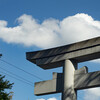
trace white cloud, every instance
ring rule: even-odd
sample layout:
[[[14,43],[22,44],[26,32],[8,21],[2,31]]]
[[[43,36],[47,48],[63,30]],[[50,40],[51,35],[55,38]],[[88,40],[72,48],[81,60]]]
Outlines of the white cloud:
[[[91,60],[91,62],[98,63],[100,63],[100,59],[95,59],[97,60]]]
[[[100,100],[100,88],[94,88],[86,90],[85,89],[85,93],[84,100]]]
[[[46,100],[42,98],[40,99],[35,99],[38,100]]]
[[[100,21],[96,21],[90,16],[86,14],[82,13],[81,14],[77,14],[73,16],[70,16],[65,18],[61,21],[56,19],[51,18],[51,19],[44,20],[41,24],[35,19],[32,16],[28,15],[25,14],[21,16],[17,19],[19,24],[18,26],[14,27],[8,27],[7,24],[8,24],[7,21],[1,20],[0,21],[0,38],[4,41],[8,43],[23,44],[26,46],[36,46],[42,48],[48,48],[60,45],[68,44],[73,42],[80,41],[90,38],[100,36]]]
[[[46,99],[49,100],[58,100],[54,97],[52,98]],[[35,99],[38,100],[46,100],[42,98],[40,99]]]
[[[46,99],[49,100],[58,100],[54,97],[52,98]]]

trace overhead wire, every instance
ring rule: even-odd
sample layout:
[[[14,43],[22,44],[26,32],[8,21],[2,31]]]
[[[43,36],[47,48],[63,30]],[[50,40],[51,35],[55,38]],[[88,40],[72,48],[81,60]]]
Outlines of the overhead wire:
[[[25,71],[25,70],[14,65],[2,59],[0,59],[1,61],[17,69],[23,71],[23,72],[28,74],[29,75],[39,79],[39,80],[43,80],[43,79],[33,74],[28,72],[29,71]]]
[[[8,76],[20,81],[23,83],[27,84],[33,87],[34,86],[22,80],[15,77],[4,72],[0,71],[0,73],[4,73],[2,74],[8,75]]]
[[[24,78],[13,73],[5,69],[0,66],[0,70],[1,69],[17,77],[31,84],[34,84],[32,82]]]

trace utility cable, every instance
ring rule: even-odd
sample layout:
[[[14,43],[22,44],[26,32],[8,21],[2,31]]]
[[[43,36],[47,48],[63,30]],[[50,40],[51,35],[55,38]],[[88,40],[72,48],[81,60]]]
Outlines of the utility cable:
[[[31,84],[33,84],[31,81],[27,80],[26,79],[15,74],[1,67],[0,68],[1,69],[17,77]]]
[[[22,80],[15,77],[4,72],[0,71],[0,73],[2,73],[9,76],[10,77],[11,77],[17,80],[22,82],[23,83],[27,84],[33,87],[34,86]]]
[[[23,71],[23,72],[28,74],[29,75],[37,78],[41,80],[44,80],[39,77],[35,75],[24,70],[23,69],[16,66],[2,59],[0,59],[1,61],[17,69]]]

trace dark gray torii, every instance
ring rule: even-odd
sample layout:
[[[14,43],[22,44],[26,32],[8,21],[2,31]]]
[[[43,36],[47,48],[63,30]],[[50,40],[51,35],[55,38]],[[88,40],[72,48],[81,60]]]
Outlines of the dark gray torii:
[[[35,87],[34,91],[35,95],[43,95],[47,94],[56,93],[62,92],[62,100],[77,100],[77,90],[81,89],[85,89],[93,87],[97,87],[100,86],[100,71],[96,72],[94,72],[88,73],[87,68],[88,67],[84,67],[78,70],[77,69],[77,65],[78,63],[87,61],[95,59],[100,58],[100,37],[96,37],[98,38],[95,38],[87,40],[80,42],[75,43],[63,46],[49,49],[39,51],[31,52],[27,52],[26,55],[27,60],[28,60],[34,63],[44,69],[49,69],[63,66],[63,73],[53,73],[53,79],[51,80],[40,82],[35,83]]]

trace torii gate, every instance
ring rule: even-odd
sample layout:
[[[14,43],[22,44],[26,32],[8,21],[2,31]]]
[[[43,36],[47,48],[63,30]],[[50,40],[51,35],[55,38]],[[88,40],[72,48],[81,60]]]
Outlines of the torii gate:
[[[90,88],[95,87],[96,87],[100,86],[100,71],[88,73],[87,68],[88,67],[84,67],[78,70],[77,69],[77,65],[78,63],[87,61],[95,59],[100,58],[100,37],[96,37],[98,38],[95,38],[87,40],[80,42],[75,43],[63,46],[50,49],[43,50],[39,51],[31,52],[27,52],[26,55],[27,60],[28,60],[34,63],[40,67],[44,69],[49,69],[63,66],[63,73],[53,73],[53,78],[52,80],[37,82],[35,83],[34,94],[38,96],[38,95],[42,95],[56,93],[62,93],[62,100],[77,100],[77,90]]]

